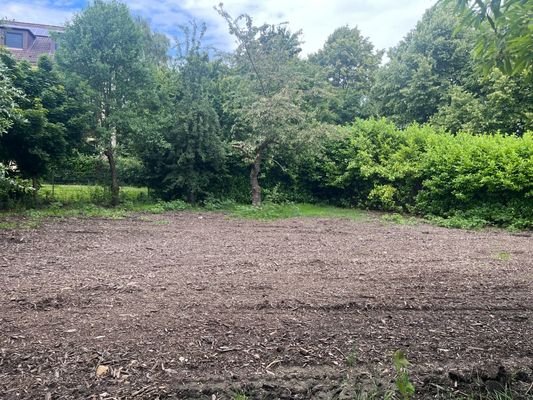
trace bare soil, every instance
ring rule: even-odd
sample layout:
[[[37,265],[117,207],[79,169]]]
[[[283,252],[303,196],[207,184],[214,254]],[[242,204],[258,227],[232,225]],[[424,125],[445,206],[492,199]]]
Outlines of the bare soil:
[[[352,398],[358,390],[390,387],[394,374],[390,355],[399,348],[405,351],[411,364],[411,377],[417,388],[416,398],[434,398],[439,394],[491,391],[510,386],[518,398],[533,398],[533,240],[530,233],[450,230],[421,224],[416,226],[391,225],[371,216],[363,221],[332,219],[292,219],[269,222],[232,219],[221,214],[186,212],[156,216],[141,215],[124,220],[82,219],[49,219],[37,230],[0,230],[0,399],[138,399],[177,398],[231,399],[238,393],[265,399]]]

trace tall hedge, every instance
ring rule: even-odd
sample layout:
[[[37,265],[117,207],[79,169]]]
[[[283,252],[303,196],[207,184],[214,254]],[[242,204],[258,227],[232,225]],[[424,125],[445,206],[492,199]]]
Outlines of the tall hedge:
[[[467,133],[451,134],[439,131],[428,125],[411,125],[402,131],[385,119],[375,120],[359,120],[350,126],[339,128],[333,139],[329,137],[324,142],[326,146],[317,157],[321,162],[316,164],[310,175],[320,176],[327,181],[319,183],[324,187],[329,186],[341,203],[382,210],[415,212],[427,216],[476,218],[487,224],[533,228],[533,132],[527,132],[521,137],[497,134],[476,135]]]

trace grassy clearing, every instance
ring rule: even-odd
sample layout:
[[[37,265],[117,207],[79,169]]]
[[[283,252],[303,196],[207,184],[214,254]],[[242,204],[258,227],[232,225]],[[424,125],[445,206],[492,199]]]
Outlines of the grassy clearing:
[[[365,213],[359,210],[340,208],[336,207],[319,205],[290,203],[286,204],[279,204],[265,203],[260,207],[256,207],[249,205],[242,205],[229,203],[214,209],[226,212],[233,217],[250,219],[265,220],[271,220],[293,218],[299,217],[322,218],[343,218],[357,220],[364,218]],[[212,209],[208,204],[206,209]]]
[[[90,218],[121,219],[128,217],[136,213],[144,213],[159,214],[169,211],[178,211],[191,208],[181,201],[176,202],[160,203],[124,203],[120,206],[115,208],[110,208],[92,204],[70,204],[66,205],[54,203],[44,208],[33,209],[17,211],[11,211],[0,213],[0,229],[28,229],[37,228],[45,218]]]
[[[39,198],[46,202],[59,202],[63,204],[96,203],[105,203],[109,196],[109,189],[101,186],[77,185],[57,185],[43,184],[38,193]],[[149,198],[148,189],[144,187],[127,187],[121,187],[120,193],[121,201],[126,202],[139,202],[148,201]]]
[[[38,227],[45,218],[92,218],[123,219],[138,213],[157,214],[173,211],[199,211],[222,212],[231,217],[260,220],[264,221],[300,217],[329,218],[343,218],[357,220],[365,218],[365,213],[358,210],[306,204],[265,204],[261,207],[257,207],[227,203],[208,204],[202,207],[195,207],[179,200],[169,202],[123,202],[120,206],[113,208],[83,202],[73,203],[54,202],[45,207],[34,209],[12,211],[0,213],[0,229],[30,229]],[[154,221],[154,223],[162,225],[170,223],[167,221]],[[141,217],[149,222],[151,218]]]

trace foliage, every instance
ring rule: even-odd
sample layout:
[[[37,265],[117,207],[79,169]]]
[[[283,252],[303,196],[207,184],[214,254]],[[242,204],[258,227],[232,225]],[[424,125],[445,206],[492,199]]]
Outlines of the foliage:
[[[309,58],[310,62],[318,65],[325,69],[326,79],[336,90],[337,101],[333,104],[334,108],[332,112],[337,115],[335,122],[342,124],[353,121],[354,119],[368,116],[370,112],[368,103],[370,91],[383,54],[381,51],[374,51],[374,47],[368,38],[363,37],[358,28],[351,28],[344,26],[335,30],[328,38],[323,48]]]
[[[52,183],[65,184],[104,185],[109,186],[110,179],[109,169],[106,165],[105,159],[99,156],[88,154],[73,154],[62,163],[56,166],[44,177],[44,181]],[[131,186],[142,186],[146,185],[146,172],[142,163],[139,159],[131,156],[121,156],[117,158],[117,168],[120,185]]]
[[[7,164],[12,162],[23,177],[36,180],[46,174],[51,167],[65,158],[68,153],[70,139],[69,120],[74,117],[75,112],[67,114],[65,110],[69,102],[62,80],[58,73],[54,70],[50,60],[44,57],[40,59],[36,69],[25,62],[17,62],[7,53],[0,50],[0,58],[6,70],[6,79],[10,80],[17,89],[19,94],[17,102],[16,118],[11,119],[9,128],[0,138],[0,160]]]
[[[450,88],[448,93],[449,103],[440,107],[437,113],[431,117],[431,123],[453,133],[464,131],[476,133],[494,132],[498,131],[522,135],[525,131],[533,129],[533,87],[530,83],[533,77],[532,69],[513,76],[505,75],[499,69],[495,68],[486,75],[478,78],[478,82],[480,89],[478,93],[471,92],[463,87],[455,85]]]
[[[470,32],[466,31],[453,35],[458,19],[445,7],[434,7],[427,11],[414,29],[394,48],[389,51],[390,61],[378,72],[372,95],[379,115],[388,117],[401,126],[405,126],[412,122],[425,123],[447,100],[447,92],[452,85],[468,86],[472,73]]]
[[[474,53],[479,65],[487,73],[495,66],[507,74],[518,74],[533,67],[531,55],[533,51],[533,38],[531,24],[533,17],[533,5],[532,1],[517,0],[441,0],[438,2],[455,6],[455,10],[462,20],[459,29],[466,29],[473,27],[476,33],[476,44]]]
[[[16,207],[22,204],[24,205],[28,204],[28,200],[32,198],[34,190],[27,181],[21,179],[9,171],[9,170],[4,164],[0,163],[0,210],[8,209]]]
[[[481,133],[487,131],[488,120],[484,117],[486,108],[484,107],[483,103],[479,97],[460,86],[452,85],[448,90],[449,103],[441,106],[438,111],[430,118],[431,124],[444,130],[447,130],[453,133],[464,131],[475,133]]]
[[[533,134],[529,131],[521,137],[497,134],[481,136],[463,132],[453,135],[437,131],[429,126],[412,125],[403,130],[397,129],[391,122],[383,120],[358,120],[352,126],[343,128],[335,140],[326,141],[312,175],[326,177],[331,188],[336,188],[339,203],[386,210],[415,212],[427,216],[436,216],[452,224],[466,221],[471,226],[493,225],[529,228],[533,225],[533,210],[531,199],[533,192]],[[328,154],[343,154],[343,162],[327,161]],[[326,197],[333,198],[331,194],[326,193]]]
[[[221,137],[219,118],[212,99],[213,83],[218,73],[218,63],[210,62],[208,54],[201,47],[201,42],[206,27],[201,27],[200,32],[194,22],[190,27],[182,27],[187,40],[184,51],[176,61],[174,69],[159,75],[158,79],[164,93],[159,111],[159,125],[145,131],[138,136],[138,148],[149,176],[149,184],[165,199],[181,198],[193,203],[204,198],[219,175],[223,173],[225,150]]]
[[[56,54],[57,61],[69,81],[83,86],[92,112],[90,124],[86,133],[99,151],[107,157],[110,169],[111,181],[112,204],[117,205],[119,188],[116,167],[116,149],[118,143],[126,143],[131,129],[128,118],[128,112],[137,107],[136,113],[140,114],[143,95],[147,92],[147,86],[151,81],[150,65],[149,58],[152,53],[149,44],[155,42],[146,36],[146,26],[139,23],[132,17],[127,6],[115,0],[107,2],[95,0],[68,24],[65,31],[58,39],[60,45]]]
[[[435,125],[451,132],[467,131],[475,133],[497,132],[522,134],[533,126],[533,99],[532,72],[531,68],[524,68],[510,76],[497,67],[485,68],[485,73],[479,74],[479,60],[473,56],[474,44],[477,32],[471,27],[464,27],[458,30],[461,25],[462,17],[454,15],[450,1],[441,1],[426,13],[413,31],[409,33],[401,43],[389,52],[390,61],[379,70],[372,91],[372,104],[375,104],[377,115],[388,117],[403,128],[413,122],[424,123],[429,121]]]
[[[0,57],[0,137],[10,129],[14,121],[21,118],[19,104],[18,106],[18,101],[23,100],[23,94],[21,90],[15,87],[9,75],[8,69]]]
[[[224,107],[232,123],[231,131],[233,142],[233,148],[241,154],[244,162],[250,166],[250,183],[253,205],[261,205],[261,189],[259,178],[264,162],[268,162],[284,147],[298,146],[305,142],[301,140],[308,120],[303,109],[298,77],[299,33],[291,34],[283,25],[279,26],[264,25],[259,27],[253,25],[252,19],[247,15],[242,15],[234,20],[220,5],[217,10],[228,24],[230,32],[238,40],[239,46],[234,57],[235,69],[239,72],[239,76],[228,79],[226,96]]]
[[[396,372],[396,379],[395,381],[396,387],[401,396],[403,400],[409,400],[413,396],[415,392],[415,388],[411,381],[410,381],[408,369],[409,363],[404,352],[398,349],[393,356],[393,362]]]

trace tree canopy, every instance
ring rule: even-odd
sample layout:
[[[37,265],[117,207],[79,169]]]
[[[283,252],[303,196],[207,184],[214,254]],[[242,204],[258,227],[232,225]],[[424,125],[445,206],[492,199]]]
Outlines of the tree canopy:
[[[111,174],[112,204],[118,204],[119,187],[116,169],[116,153],[117,145],[126,139],[129,129],[127,118],[129,110],[139,106],[148,86],[152,83],[149,66],[154,53],[161,54],[160,48],[161,42],[155,39],[146,27],[134,19],[126,5],[115,0],[107,2],[100,0],[96,0],[73,19],[59,39],[60,45],[56,55],[58,64],[69,80],[83,86],[92,111],[92,119],[90,129],[86,132],[87,138],[93,142],[100,152],[108,158]],[[155,51],[152,42],[157,44]]]
[[[531,29],[531,22],[533,18],[533,2],[524,0],[440,0],[439,4],[454,5],[456,14],[461,17],[461,24],[457,27],[457,31],[471,28],[475,30],[476,43],[474,53],[482,70],[487,74],[495,66],[509,75],[518,74],[532,67],[533,63],[533,35]]]

